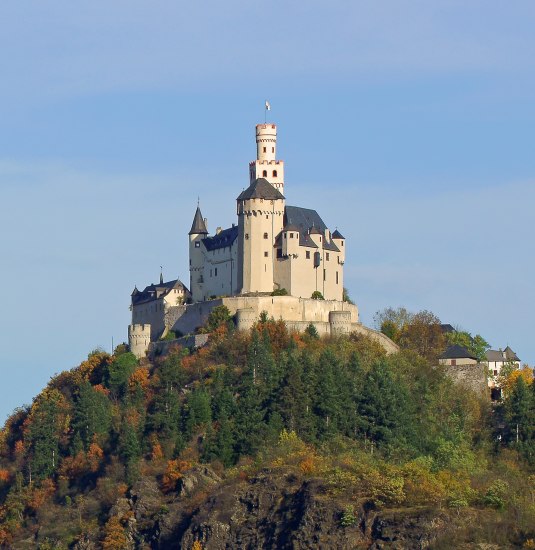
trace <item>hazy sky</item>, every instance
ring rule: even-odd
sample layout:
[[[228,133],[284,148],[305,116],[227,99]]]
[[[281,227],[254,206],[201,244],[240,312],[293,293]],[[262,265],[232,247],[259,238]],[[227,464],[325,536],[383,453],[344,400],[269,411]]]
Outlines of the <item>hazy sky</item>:
[[[531,1],[343,1],[201,2],[124,0],[80,2],[30,0],[0,3],[0,186],[1,284],[4,294],[0,318],[0,421],[17,406],[28,403],[54,373],[77,365],[92,348],[126,340],[130,291],[156,281],[162,264],[165,277],[187,280],[187,235],[199,196],[210,230],[235,222],[235,198],[248,182],[248,162],[255,157],[254,124],[263,121],[265,98],[271,101],[270,119],[279,125],[279,157],[285,160],[287,204],[316,208],[330,228],[338,227],[347,239],[346,283],[364,322],[371,325],[374,312],[387,306],[432,310],[444,321],[483,335],[496,348],[510,345],[524,362],[535,363],[534,313],[535,99],[535,4]]]

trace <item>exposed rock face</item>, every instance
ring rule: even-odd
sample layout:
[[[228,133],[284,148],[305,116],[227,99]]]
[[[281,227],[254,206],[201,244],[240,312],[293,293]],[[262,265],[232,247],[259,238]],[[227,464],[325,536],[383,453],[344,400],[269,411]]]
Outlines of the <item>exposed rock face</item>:
[[[179,548],[191,549],[195,541],[200,541],[204,550],[276,548],[294,550],[336,548],[342,550],[357,549],[427,549],[436,536],[444,533],[447,526],[446,517],[435,511],[420,510],[416,511],[379,512],[366,505],[356,510],[354,525],[343,527],[341,521],[344,505],[327,494],[321,480],[300,480],[292,474],[277,476],[265,472],[248,481],[239,481],[219,486],[206,501],[189,515],[174,507],[162,522],[158,548],[164,549]]]

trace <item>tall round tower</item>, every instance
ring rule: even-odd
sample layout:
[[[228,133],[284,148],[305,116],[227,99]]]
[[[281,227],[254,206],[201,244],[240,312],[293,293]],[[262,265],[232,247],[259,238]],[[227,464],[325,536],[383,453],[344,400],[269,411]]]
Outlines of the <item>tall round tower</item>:
[[[282,194],[284,191],[284,162],[276,159],[277,126],[272,123],[256,124],[256,134],[257,158],[249,164],[250,185],[258,178],[264,178]]]
[[[258,160],[262,160],[270,161],[276,159],[276,149],[277,129],[276,124],[256,124],[256,131],[257,155]]]

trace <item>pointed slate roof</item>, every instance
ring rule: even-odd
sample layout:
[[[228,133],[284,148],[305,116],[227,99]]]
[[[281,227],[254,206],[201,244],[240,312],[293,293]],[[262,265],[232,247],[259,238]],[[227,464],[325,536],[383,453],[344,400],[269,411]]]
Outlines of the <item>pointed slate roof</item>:
[[[332,238],[335,239],[345,239],[341,233],[340,233],[337,228],[332,234]]]
[[[238,196],[237,200],[246,200],[255,198],[259,198],[271,200],[284,199],[284,196],[264,178],[258,178],[245,190]]]
[[[207,228],[201,213],[199,205],[197,207],[191,229],[189,233],[190,235],[195,234],[208,234]]]

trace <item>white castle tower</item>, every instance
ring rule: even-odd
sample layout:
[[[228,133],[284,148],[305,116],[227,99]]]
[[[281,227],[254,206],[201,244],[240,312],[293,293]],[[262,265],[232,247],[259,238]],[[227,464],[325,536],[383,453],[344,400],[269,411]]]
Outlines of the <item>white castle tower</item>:
[[[251,161],[249,165],[250,183],[252,183],[259,178],[266,178],[282,195],[284,192],[284,161],[280,160],[276,160],[276,150],[277,128],[275,124],[270,123],[256,124],[256,133],[257,157],[255,161]]]
[[[276,139],[277,131],[275,123],[256,124],[257,159],[250,163],[250,187],[242,192],[237,199],[238,229],[238,289],[241,294],[260,293],[271,293],[274,289],[275,253],[274,242],[284,226],[285,199],[282,193],[284,188],[284,162],[276,160]]]

